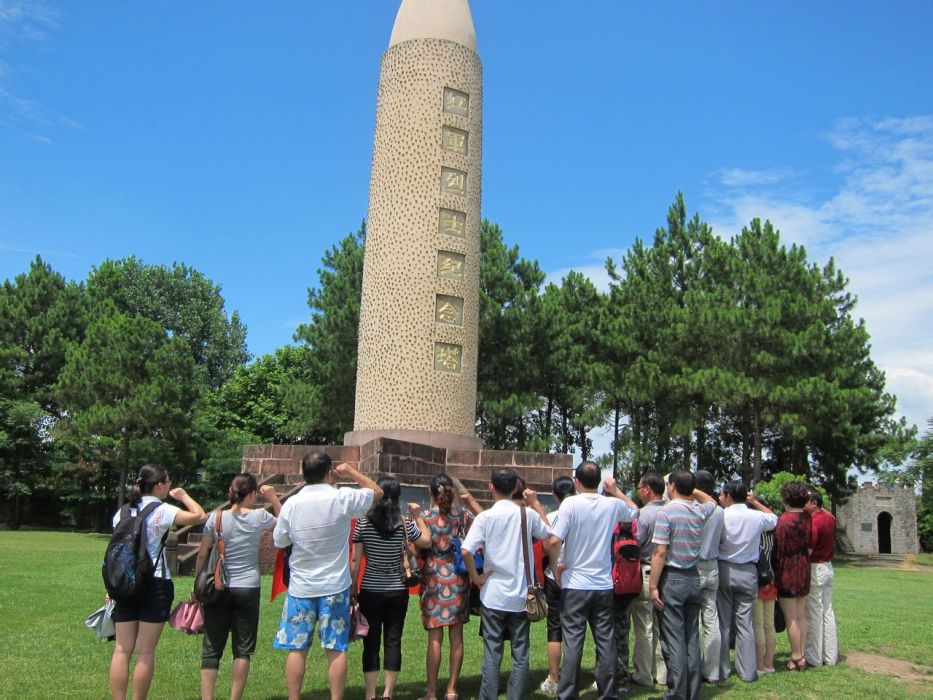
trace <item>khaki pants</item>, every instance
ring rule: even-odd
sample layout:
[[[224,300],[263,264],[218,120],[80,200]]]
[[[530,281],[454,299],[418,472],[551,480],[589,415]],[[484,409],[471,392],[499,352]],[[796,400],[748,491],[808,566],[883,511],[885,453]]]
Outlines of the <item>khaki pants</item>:
[[[753,624],[755,635],[756,645],[763,646],[769,641],[776,644],[776,635],[774,623],[775,609],[776,600],[766,601],[756,598],[753,607]]]
[[[631,621],[634,639],[632,647],[632,680],[639,685],[653,686],[656,682],[663,685],[667,680],[667,671],[660,645],[659,627],[654,607],[649,597],[649,585],[650,565],[642,564],[643,587],[641,594],[630,602]]]
[[[832,563],[811,563],[811,583],[807,606],[807,613],[809,626],[805,656],[807,664],[811,666],[836,665],[838,658],[838,646],[835,617],[832,602],[832,594],[834,578],[834,572]]]

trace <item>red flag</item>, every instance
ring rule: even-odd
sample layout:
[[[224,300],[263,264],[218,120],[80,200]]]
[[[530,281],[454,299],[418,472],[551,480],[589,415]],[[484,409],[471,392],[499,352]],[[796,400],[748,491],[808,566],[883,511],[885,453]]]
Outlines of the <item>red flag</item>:
[[[543,567],[543,561],[545,554],[544,542],[541,540],[534,540],[533,545],[534,569],[534,578],[543,585],[544,578]]]
[[[283,578],[285,561],[285,549],[277,549],[276,558],[273,573],[272,588],[270,601],[274,601],[277,596],[282,592],[287,591],[287,587],[284,582]]]

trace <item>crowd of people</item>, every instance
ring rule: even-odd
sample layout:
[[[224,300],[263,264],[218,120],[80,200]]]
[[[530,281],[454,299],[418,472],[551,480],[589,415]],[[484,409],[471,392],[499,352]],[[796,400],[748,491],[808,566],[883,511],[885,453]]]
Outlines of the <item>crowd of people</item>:
[[[212,698],[221,659],[229,637],[232,651],[231,698],[243,696],[256,643],[260,606],[259,546],[261,533],[271,529],[275,547],[290,548],[288,590],[272,646],[285,651],[284,674],[289,699],[299,699],[315,631],[326,656],[331,698],[345,696],[352,607],[357,605],[370,626],[361,646],[366,700],[392,698],[402,669],[403,639],[410,583],[420,578],[421,622],[428,635],[424,700],[456,699],[464,655],[463,627],[478,604],[484,651],[479,698],[499,698],[501,660],[508,641],[512,663],[504,694],[511,700],[529,695],[530,625],[525,605],[536,583],[530,562],[534,540],[543,542],[548,674],[538,690],[565,700],[579,697],[584,642],[589,628],[596,646],[595,689],[602,700],[619,698],[631,684],[668,686],[665,698],[699,698],[702,684],[726,681],[733,673],[748,683],[774,670],[776,617],[785,624],[791,651],[787,671],[836,663],[838,655],[832,599],[835,522],[817,489],[795,481],[782,487],[783,512],[779,517],[740,481],[726,482],[718,494],[709,472],[644,473],[638,481],[634,501],[588,460],[552,485],[559,508],[549,514],[512,468],[493,468],[488,484],[493,503],[486,511],[459,481],[441,473],[430,482],[431,507],[423,512],[416,503],[402,504],[399,482],[388,476],[376,482],[347,464],[334,465],[325,453],[305,456],[302,465],[305,486],[282,505],[270,486],[259,489],[252,474],[237,475],[228,492],[231,508],[209,515],[156,464],[142,467],[129,504],[113,520],[147,510],[145,525],[156,581],[142,601],[115,604],[116,644],[109,673],[113,698],[126,698],[131,657],[137,658],[132,677],[133,698],[145,698],[152,680],[156,647],[175,594],[161,545],[172,526],[205,523],[196,569],[207,567],[212,544],[223,539],[228,583],[215,602],[204,605],[205,630],[201,662],[201,698]],[[632,541],[633,591],[619,594],[615,570],[619,540]],[[411,549],[420,551],[420,576],[403,566]],[[447,683],[438,684],[447,629]],[[273,511],[253,507],[260,493]],[[182,503],[184,509],[163,502],[168,495]],[[350,481],[358,488],[336,488],[336,483]]]

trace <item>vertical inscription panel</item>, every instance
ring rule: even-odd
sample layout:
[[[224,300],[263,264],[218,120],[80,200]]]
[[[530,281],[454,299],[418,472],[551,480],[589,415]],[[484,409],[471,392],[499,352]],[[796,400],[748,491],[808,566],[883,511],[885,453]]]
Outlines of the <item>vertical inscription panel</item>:
[[[435,370],[456,373],[461,373],[462,346],[446,343],[435,343],[434,362]]]
[[[443,103],[442,112],[452,114],[467,118],[469,115],[469,95],[466,93],[446,86],[443,91]]]
[[[435,315],[435,321],[442,324],[458,326],[463,326],[463,300],[462,298],[438,294],[436,298]]]
[[[467,173],[453,168],[441,167],[441,193],[460,196],[464,196],[466,192]]]
[[[465,236],[466,217],[466,213],[460,211],[443,208],[441,208],[439,214],[439,233],[446,235],[461,237]]]
[[[447,151],[466,156],[468,154],[469,136],[468,132],[445,125],[442,128],[442,148]]]
[[[455,280],[459,281],[463,279],[463,270],[465,262],[465,255],[451,251],[439,250],[437,258],[437,276],[441,278]]]

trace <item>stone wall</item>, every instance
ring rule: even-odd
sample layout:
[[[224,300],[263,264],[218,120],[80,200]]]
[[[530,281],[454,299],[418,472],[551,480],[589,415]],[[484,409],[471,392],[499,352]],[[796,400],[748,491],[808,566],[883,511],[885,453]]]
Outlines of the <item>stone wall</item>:
[[[242,471],[256,474],[260,480],[271,475],[282,475],[285,483],[280,489],[283,496],[302,484],[301,461],[306,454],[325,452],[337,463],[346,461],[374,479],[390,473],[404,485],[427,486],[434,475],[445,473],[459,478],[477,499],[489,505],[489,496],[486,489],[491,470],[497,467],[513,467],[530,487],[542,493],[550,493],[553,480],[559,476],[572,476],[573,458],[567,454],[560,454],[474,449],[448,449],[384,438],[379,438],[361,446],[259,445],[244,446]],[[261,566],[263,571],[270,571],[275,557],[270,535],[266,532],[263,536],[261,548]]]
[[[899,487],[889,487],[866,482],[842,505],[837,506],[836,512],[838,527],[843,530],[846,538],[851,544],[856,554],[879,554],[879,540],[884,538],[885,522],[890,515],[890,554],[916,554],[919,550],[916,517],[916,497],[911,489]]]

